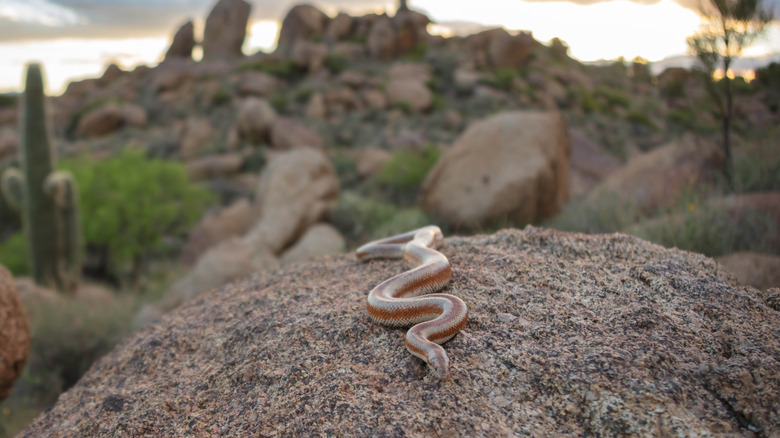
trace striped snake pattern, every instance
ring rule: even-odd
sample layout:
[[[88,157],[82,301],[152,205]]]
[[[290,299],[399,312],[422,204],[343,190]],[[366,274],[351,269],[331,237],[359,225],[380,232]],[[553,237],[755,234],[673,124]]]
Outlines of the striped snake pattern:
[[[413,268],[383,282],[374,288],[368,295],[367,306],[369,316],[376,323],[398,327],[412,326],[406,334],[406,347],[414,355],[426,361],[437,377],[442,378],[449,376],[449,359],[445,351],[440,345],[455,336],[467,322],[468,312],[465,303],[459,298],[449,294],[435,293],[445,287],[451,276],[451,267],[447,258],[435,249],[444,237],[437,226],[428,226],[407,233],[367,243],[356,250],[357,259],[362,262],[374,259],[402,259]]]

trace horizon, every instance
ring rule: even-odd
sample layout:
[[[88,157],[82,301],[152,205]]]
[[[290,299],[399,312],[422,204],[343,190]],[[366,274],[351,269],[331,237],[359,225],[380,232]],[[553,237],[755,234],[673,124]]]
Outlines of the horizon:
[[[48,95],[60,95],[70,82],[101,75],[112,62],[125,70],[141,65],[154,66],[162,60],[178,27],[189,19],[195,23],[196,39],[200,39],[205,19],[217,0],[171,0],[156,2],[145,0],[120,0],[110,5],[81,5],[71,0],[3,0],[0,6],[0,45],[0,57],[8,61],[0,65],[0,93],[18,92],[22,89],[24,65],[37,61],[43,65]],[[545,44],[556,37],[568,44],[570,56],[584,63],[641,57],[652,63],[663,61],[677,65],[675,58],[685,59],[687,49],[685,38],[698,29],[700,18],[691,6],[691,0],[629,0],[609,1],[580,0],[560,1],[532,0],[528,1],[486,0],[459,4],[457,9],[447,0],[409,0],[409,7],[427,15],[435,22],[428,28],[432,33],[448,36],[470,34],[490,27],[503,27],[512,32],[530,31],[537,40]],[[243,50],[245,55],[275,50],[279,27],[288,10],[300,2],[263,0],[249,0],[252,8]],[[738,73],[780,59],[780,24],[775,20],[764,38],[746,50],[734,70]],[[319,0],[310,3],[332,17],[341,10],[355,16],[373,12],[394,14],[398,1],[356,0]],[[778,19],[780,0],[769,2]],[[764,61],[757,63],[744,61],[762,57]],[[664,32],[658,32],[658,23],[664,23]]]

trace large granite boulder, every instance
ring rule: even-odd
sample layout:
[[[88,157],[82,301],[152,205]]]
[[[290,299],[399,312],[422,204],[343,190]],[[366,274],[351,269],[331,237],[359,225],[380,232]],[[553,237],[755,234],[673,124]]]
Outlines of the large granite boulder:
[[[236,117],[237,128],[241,138],[255,144],[266,142],[269,138],[271,126],[277,116],[276,112],[269,102],[265,98],[249,97],[242,102],[238,109]]]
[[[315,36],[320,35],[324,32],[330,20],[328,16],[313,6],[306,4],[294,6],[287,14],[283,20],[279,35],[277,44],[278,48],[290,48],[297,42],[302,41],[306,41]]]
[[[462,298],[469,307],[469,323],[445,348],[453,364],[450,378],[441,381],[403,347],[404,330],[372,324],[366,313],[365,298],[372,287],[404,270],[399,261],[358,262],[349,254],[257,272],[253,277],[199,297],[119,344],[20,436],[115,436],[133,433],[151,436],[320,436],[536,436],[771,436],[780,426],[780,313],[768,307],[754,288],[736,286],[714,261],[701,255],[661,247],[624,235],[582,235],[528,227],[524,231],[506,230],[493,235],[444,239],[441,250],[453,266],[453,278],[446,290]]]
[[[243,0],[219,0],[207,17],[202,45],[203,49],[203,61],[209,61],[219,59],[228,59],[243,57],[242,48],[246,34],[246,29],[252,5]]]
[[[397,33],[390,18],[385,17],[381,17],[374,21],[367,39],[368,50],[370,55],[374,58],[379,60],[386,61],[392,59],[396,54]]]
[[[0,401],[6,398],[17,379],[22,373],[28,357],[31,339],[28,321],[11,273],[0,264]]]
[[[195,46],[194,31],[194,26],[192,21],[188,21],[180,27],[174,35],[170,46],[165,56],[165,61],[170,61],[176,59],[184,59],[188,60],[192,59],[192,52]]]
[[[516,35],[512,35],[502,28],[496,28],[483,31],[466,38],[465,42],[472,66],[481,69],[517,69],[523,67],[530,59],[531,52],[536,42],[530,33],[520,33]]]
[[[570,144],[565,119],[557,112],[508,112],[495,115],[471,125],[445,153],[424,180],[420,197],[420,206],[445,222],[456,226],[481,227],[498,221],[531,222],[548,217],[559,211],[568,198]]]
[[[699,185],[712,182],[720,173],[724,162],[722,149],[712,142],[691,136],[682,138],[631,159],[624,167],[612,173],[601,183],[592,190],[588,196],[591,202],[595,203],[609,198],[610,202],[624,204],[642,214],[650,214],[662,209],[675,205],[686,190]]]

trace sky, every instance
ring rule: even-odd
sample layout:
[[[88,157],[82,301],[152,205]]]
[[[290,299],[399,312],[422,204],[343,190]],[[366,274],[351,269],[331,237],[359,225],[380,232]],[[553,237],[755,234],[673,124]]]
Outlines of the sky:
[[[138,64],[154,65],[162,59],[173,34],[181,24],[191,19],[195,21],[197,39],[204,20],[216,0],[0,0],[0,84],[0,92],[17,91],[21,88],[24,66],[29,61],[43,62],[49,94],[60,94],[70,80],[100,76],[110,62],[128,70]],[[433,32],[447,35],[473,31],[488,27],[502,26],[510,30],[531,31],[536,39],[544,43],[557,36],[569,45],[571,55],[582,61],[640,57],[653,61],[685,54],[687,49],[685,38],[695,32],[701,22],[696,11],[697,0],[407,0],[410,7],[426,14],[435,22],[429,29]],[[290,0],[246,0],[253,4],[244,54],[273,50],[281,20],[289,9],[300,1]],[[355,15],[371,12],[395,12],[397,0],[308,0],[331,17],[342,10]],[[749,57],[780,53],[780,26],[776,20],[767,36],[745,52]],[[780,0],[764,0],[775,12],[775,17],[780,18]]]

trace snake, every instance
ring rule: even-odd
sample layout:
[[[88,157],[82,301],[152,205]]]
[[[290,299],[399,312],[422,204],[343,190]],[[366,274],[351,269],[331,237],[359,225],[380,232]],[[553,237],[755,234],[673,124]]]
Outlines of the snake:
[[[413,268],[380,283],[371,290],[367,298],[367,309],[370,319],[379,324],[394,327],[412,327],[406,332],[405,345],[411,354],[425,361],[436,376],[442,379],[450,375],[450,360],[441,345],[454,337],[464,326],[469,318],[466,304],[459,297],[444,293],[436,293],[446,286],[453,272],[448,258],[436,250],[444,236],[439,227],[431,225],[402,234],[370,242],[358,248],[355,254],[360,263],[376,259],[401,259]]]

